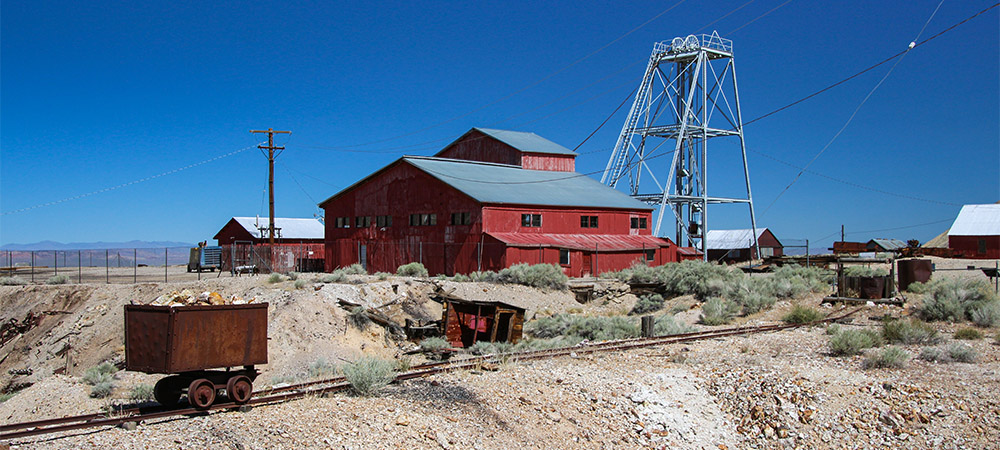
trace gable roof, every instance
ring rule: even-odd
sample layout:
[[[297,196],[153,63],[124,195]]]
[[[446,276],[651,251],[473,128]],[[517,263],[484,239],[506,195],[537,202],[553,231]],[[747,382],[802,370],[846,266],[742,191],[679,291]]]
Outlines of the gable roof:
[[[897,250],[908,247],[908,245],[902,241],[895,239],[876,238],[869,241],[867,245],[875,244],[886,250]]]
[[[709,230],[706,236],[706,249],[711,250],[727,250],[748,248],[752,246],[753,238],[753,234],[751,229],[735,229],[733,230]],[[767,228],[757,228],[757,240],[759,241],[761,237],[767,230]]]
[[[324,239],[324,226],[318,219],[312,218],[281,218],[275,217],[275,227],[279,229],[277,238],[284,239]],[[268,218],[244,217],[233,217],[230,221],[235,221],[254,237],[258,239],[262,238],[261,231],[257,228],[258,224],[266,228],[268,225]]]
[[[958,215],[948,234],[950,236],[989,236],[1000,235],[1000,204],[981,204],[977,205],[964,205]]]
[[[575,207],[586,207],[640,210],[652,210],[653,208],[621,192],[606,186],[591,178],[576,172],[559,172],[523,169],[518,166],[441,158],[405,156],[401,159],[480,203]]]
[[[559,154],[576,156],[577,154],[571,150],[538,135],[534,133],[492,129],[482,128],[474,128],[471,130],[476,130],[494,138],[522,152],[531,153]]]

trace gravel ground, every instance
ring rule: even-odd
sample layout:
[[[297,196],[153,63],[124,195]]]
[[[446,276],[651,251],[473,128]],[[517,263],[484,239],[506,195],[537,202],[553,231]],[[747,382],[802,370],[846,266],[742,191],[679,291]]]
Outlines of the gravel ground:
[[[339,394],[327,398],[313,397],[249,410],[150,421],[131,431],[119,428],[79,431],[10,441],[11,449],[119,448],[124,449],[203,449],[520,448],[843,449],[1000,449],[1000,347],[993,338],[998,329],[983,330],[988,338],[964,342],[980,355],[976,363],[939,364],[917,359],[921,346],[902,346],[913,358],[901,369],[863,370],[861,357],[834,357],[828,353],[828,336],[822,326],[609,353],[529,362],[505,361],[494,371],[470,369],[392,384],[380,397],[368,398]],[[631,307],[635,297],[613,286],[603,288],[604,297],[580,306],[568,292],[542,292],[520,287],[425,281],[395,277],[366,284],[322,284],[294,290],[290,282],[269,285],[258,281],[214,281],[197,286],[230,289],[264,298],[271,303],[271,362],[263,380],[299,373],[318,356],[351,360],[361,353],[395,357],[403,348],[392,343],[378,326],[361,331],[345,325],[346,310],[335,304],[341,297],[381,309],[394,318],[440,315],[434,303],[423,300],[435,284],[469,298],[509,299],[537,314],[574,311],[608,315]],[[131,294],[86,286],[2,288],[0,300],[6,318],[34,308],[61,306],[74,310],[24,339],[42,344],[25,353],[9,353],[23,362],[50,363],[62,332],[76,330],[96,344],[113,338],[122,318],[114,315],[122,295],[149,296],[182,284],[137,286]],[[114,402],[87,398],[88,388],[72,373],[45,377],[0,405],[0,423],[98,411],[128,395],[129,386],[151,382],[157,377],[120,371]],[[905,307],[867,306],[841,327],[877,330],[884,316],[903,317],[913,314],[913,303]],[[806,298],[779,302],[773,309],[736,321],[747,326],[775,322],[796,303],[834,311],[819,305],[821,294]],[[683,296],[669,304],[695,305],[675,317],[692,324],[700,312],[694,300]],[[946,343],[963,324],[933,323]],[[110,343],[97,345],[94,354],[115,355]],[[940,273],[971,277],[973,272],[956,271]]]

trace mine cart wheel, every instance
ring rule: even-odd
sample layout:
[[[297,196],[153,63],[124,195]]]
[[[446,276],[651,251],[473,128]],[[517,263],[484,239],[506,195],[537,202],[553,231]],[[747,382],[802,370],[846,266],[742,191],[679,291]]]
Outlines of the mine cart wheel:
[[[181,384],[179,383],[180,379],[177,377],[166,377],[157,381],[154,387],[154,399],[159,403],[164,406],[170,407],[176,405],[181,395]]]
[[[241,404],[248,402],[252,395],[253,388],[252,385],[252,381],[246,376],[240,375],[229,378],[227,385],[227,392],[230,400],[236,403]]]
[[[189,384],[188,395],[189,404],[194,407],[200,409],[205,409],[212,405],[215,399],[216,392],[214,383],[206,379],[196,379]]]

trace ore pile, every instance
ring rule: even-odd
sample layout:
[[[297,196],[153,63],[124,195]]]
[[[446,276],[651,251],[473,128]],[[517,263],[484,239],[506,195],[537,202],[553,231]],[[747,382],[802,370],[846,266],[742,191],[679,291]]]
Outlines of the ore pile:
[[[185,306],[202,306],[225,305],[234,305],[247,304],[255,302],[257,298],[244,299],[236,295],[233,295],[227,299],[217,292],[211,291],[207,291],[197,294],[187,289],[179,291],[173,291],[167,294],[162,295],[153,300],[149,305],[174,307]]]

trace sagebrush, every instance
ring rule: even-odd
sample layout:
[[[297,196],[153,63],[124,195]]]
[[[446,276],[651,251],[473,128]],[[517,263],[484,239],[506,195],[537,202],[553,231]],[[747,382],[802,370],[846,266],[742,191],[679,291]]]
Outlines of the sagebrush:
[[[815,309],[799,305],[795,305],[789,312],[782,317],[782,321],[791,324],[803,324],[817,321],[823,318],[823,313]]]
[[[397,275],[401,276],[420,277],[428,277],[428,272],[424,265],[418,262],[412,262],[407,264],[402,265],[397,268]]]
[[[830,336],[829,345],[831,353],[836,356],[851,356],[860,354],[867,349],[881,346],[883,342],[881,335],[869,330],[848,330],[842,329]]]
[[[989,284],[981,280],[972,280],[937,278],[918,289],[925,290],[922,306],[916,311],[922,319],[930,321],[946,321],[955,322],[974,319],[974,315],[989,326],[988,322],[994,319],[994,310],[997,309],[995,320],[1000,321],[1000,301]]]
[[[51,277],[46,280],[46,284],[53,285],[57,285],[66,284],[70,282],[70,278],[66,275],[57,275]]]
[[[346,364],[342,369],[346,380],[351,386],[352,391],[358,395],[365,396],[373,396],[377,394],[395,379],[394,362],[368,356],[363,356],[355,362],[351,364]]]
[[[955,339],[966,340],[978,340],[983,338],[983,334],[979,330],[972,328],[967,327],[956,330],[953,336]]]
[[[941,340],[936,329],[930,325],[924,322],[914,319],[909,320],[890,320],[883,322],[882,329],[882,336],[887,342],[894,343],[900,343],[910,345],[929,345],[937,343]]]
[[[129,400],[136,403],[148,402],[154,400],[154,386],[147,384],[140,384],[133,387],[129,393]]]
[[[5,276],[0,278],[0,285],[10,286],[23,285],[28,284],[28,281],[20,277],[16,276]]]
[[[360,330],[364,331],[371,324],[371,320],[365,308],[361,306],[357,306],[352,309],[348,315],[348,320],[351,325]]]
[[[367,271],[360,263],[355,263],[346,267],[340,268],[345,274],[350,275],[367,275]]]
[[[902,368],[910,358],[910,354],[899,347],[891,346],[880,350],[868,352],[862,362],[862,368],[866,369],[889,368]]]
[[[647,294],[639,297],[635,305],[629,313],[629,314],[636,315],[644,314],[661,310],[664,306],[664,300],[662,296],[658,294]]]
[[[563,336],[573,336],[594,341],[621,339],[638,337],[640,330],[638,324],[626,317],[599,317],[564,314],[557,314],[552,316],[537,319],[529,323],[526,328],[534,336],[540,338],[553,338]]]
[[[719,325],[729,323],[736,315],[739,311],[740,307],[736,303],[716,297],[708,300],[702,306],[702,312],[699,318],[700,322],[706,325]]]
[[[888,270],[881,268],[875,268],[864,266],[846,266],[843,272],[845,276],[852,277],[879,277],[886,276],[889,274]]]

